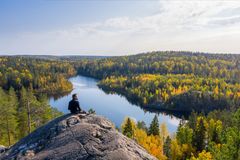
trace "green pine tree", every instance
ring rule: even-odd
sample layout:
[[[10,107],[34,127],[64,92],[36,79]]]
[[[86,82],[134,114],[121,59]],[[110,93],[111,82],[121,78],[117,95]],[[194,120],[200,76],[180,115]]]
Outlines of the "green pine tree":
[[[191,145],[192,141],[193,131],[192,129],[187,126],[189,125],[181,125],[183,126],[179,126],[177,131],[176,136],[177,139],[180,144],[187,144]]]
[[[20,92],[19,106],[17,111],[18,123],[18,130],[19,130],[18,134],[18,138],[20,139],[27,135],[27,110],[25,106],[26,106],[27,96],[27,92],[25,88],[23,87]]]
[[[159,135],[159,124],[157,115],[155,115],[150,125],[148,133],[150,135]]]
[[[39,111],[43,110],[39,101],[37,101],[37,100],[33,93],[33,90],[31,89],[25,90],[27,89],[23,88],[22,89],[20,93],[20,100],[18,112],[19,122],[19,138],[21,138],[32,132],[38,125],[37,121],[39,121],[39,116],[42,116],[42,113]]]
[[[128,117],[125,125],[123,129],[123,134],[130,138],[134,137],[133,136],[133,129],[131,121],[132,120]]]
[[[0,131],[1,129],[0,143],[10,146],[16,142],[16,136],[17,120],[16,116],[17,110],[16,112],[17,106],[17,98],[14,90],[11,87],[7,95],[0,87]]]
[[[197,125],[196,129],[194,133],[193,140],[193,144],[196,148],[197,151],[203,151],[201,150],[205,149],[206,143],[206,133],[207,129],[204,123],[204,119],[205,118],[201,117],[198,122]]]
[[[168,135],[164,143],[163,148],[163,153],[168,157],[170,157],[171,151],[171,139]]]
[[[10,145],[14,144],[17,140],[17,114],[18,100],[17,96],[13,88],[10,88],[9,92],[8,93],[8,108],[7,117],[9,128],[8,126],[9,132],[9,145]]]

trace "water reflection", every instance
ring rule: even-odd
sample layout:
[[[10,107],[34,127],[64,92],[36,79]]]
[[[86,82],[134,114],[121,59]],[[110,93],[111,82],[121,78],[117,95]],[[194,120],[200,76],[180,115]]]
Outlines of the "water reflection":
[[[157,113],[165,115],[169,115],[171,117],[175,117],[183,119],[188,119],[188,118],[191,113],[189,112],[173,111],[164,109],[160,109],[155,106],[155,109],[154,106],[150,107],[145,107],[141,106],[141,104],[137,103],[139,102],[133,99],[129,98],[128,98],[121,94],[118,94],[120,96],[126,98],[127,101],[131,104],[139,107],[144,111],[146,112]],[[107,94],[116,94],[118,93],[116,93],[112,91],[104,90],[103,88],[99,88],[102,90]]]
[[[167,125],[170,132],[176,131],[180,119],[173,115],[175,113],[161,112],[153,109],[149,110],[150,109],[144,109],[135,104],[130,102],[123,96],[111,93],[106,93],[97,86],[97,80],[95,79],[83,76],[77,76],[69,79],[72,83],[74,87],[71,93],[57,97],[51,97],[49,101],[50,101],[50,105],[57,108],[64,113],[68,113],[67,106],[72,94],[75,93],[78,95],[81,107],[85,110],[92,108],[96,111],[96,113],[104,116],[114,122],[117,127],[121,127],[120,126],[123,120],[126,116],[130,117],[138,121],[145,121],[148,126],[156,113],[157,114],[160,122],[165,122]]]

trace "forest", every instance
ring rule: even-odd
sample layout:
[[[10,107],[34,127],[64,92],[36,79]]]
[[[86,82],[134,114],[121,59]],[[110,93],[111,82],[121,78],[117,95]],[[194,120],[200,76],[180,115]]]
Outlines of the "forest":
[[[180,111],[189,112],[189,113],[193,110],[199,112],[208,112],[217,109],[237,109],[240,105],[240,84],[238,83],[233,84],[227,83],[224,79],[212,78],[206,78],[198,77],[193,75],[179,74],[174,75],[172,74],[165,75],[147,74],[138,74],[140,75],[128,76],[129,77],[122,76],[116,77],[112,76],[101,81],[99,84],[100,87],[107,91],[120,93],[127,96],[130,101],[136,102],[144,107],[149,107],[162,109],[176,111]]]
[[[191,74],[202,77],[222,78],[231,83],[240,83],[240,54],[213,54],[201,53],[185,52],[167,51],[163,52],[158,52],[152,52],[134,55],[128,56],[113,57],[100,59],[86,60],[88,59],[82,60],[79,64],[78,73],[79,73],[95,77],[101,79],[111,76],[119,76],[123,75],[128,76],[136,74],[141,74],[145,73],[166,75],[167,74]]]
[[[42,95],[35,96],[31,88],[27,89],[23,88],[19,91],[16,92],[12,87],[7,91],[0,88],[0,145],[10,146],[17,142],[20,139],[24,137],[30,133],[50,120],[57,117],[61,115],[62,113],[51,107],[48,103],[48,99],[46,96]]]
[[[239,107],[240,87],[240,55],[228,54],[210,54],[186,52],[169,52],[154,52],[141,54],[130,56],[113,57],[93,60],[83,60],[78,63],[78,73],[81,74],[101,79],[99,85],[104,91],[117,93],[125,96],[134,103],[140,104],[143,107],[172,110],[177,111],[185,111],[190,112],[193,110],[206,113],[215,109],[236,109]]]
[[[47,122],[52,119],[62,115],[62,113],[51,107],[48,103],[48,96],[56,94],[66,93],[72,90],[72,84],[68,82],[67,78],[76,74],[74,67],[68,62],[43,59],[36,59],[31,57],[11,56],[4,56],[0,58],[0,127],[0,144],[7,146],[13,145],[16,142]]]
[[[66,79],[76,74],[76,72],[72,64],[68,62],[64,61],[47,60],[41,59],[36,59],[31,57],[11,56],[7,56],[5,57],[0,57],[0,86],[7,90],[12,87],[16,90],[19,90],[24,87],[27,88],[32,87],[35,91],[40,93],[55,94],[65,93],[71,91],[73,85]]]
[[[97,78],[101,80],[98,85],[105,91],[111,93],[117,93],[123,95],[130,101],[146,108],[165,109],[167,110],[189,112],[187,120],[182,119],[175,134],[170,134],[165,123],[159,123],[156,115],[149,127],[142,121],[137,122],[128,117],[123,121],[121,129],[122,133],[133,139],[153,155],[162,160],[235,160],[240,159],[240,89],[240,55],[226,54],[210,54],[186,52],[170,52],[154,52],[141,54],[130,56],[114,57],[92,61],[86,60],[82,61],[78,67],[78,73]]]
[[[177,52],[169,51],[167,52],[153,52],[129,56],[111,57],[100,57],[92,58],[58,57],[4,56],[0,57],[0,144],[9,146],[50,120],[63,114],[49,106],[48,101],[48,96],[51,95],[67,93],[72,90],[72,84],[66,79],[77,74],[85,75],[99,79],[99,87],[109,93],[113,92],[125,96],[128,100],[145,108],[161,109],[178,112],[187,112],[189,116],[181,121],[175,134],[171,135],[168,131],[165,123],[159,123],[156,116],[149,127],[143,121],[137,122],[130,118],[126,118],[122,125],[121,129],[122,133],[131,138],[160,160],[183,160],[187,159],[192,160],[236,160],[240,158],[240,61],[240,55],[228,54],[212,54],[185,52]]]
[[[128,116],[122,124],[121,130],[123,134],[133,139],[142,146],[150,153],[155,156],[160,160],[229,160],[238,160],[240,157],[240,108],[234,113],[226,110],[220,111],[215,111],[211,112],[206,116],[202,115],[192,112],[190,116],[188,121],[184,120],[185,119],[181,120],[176,133],[174,135],[170,135],[168,131],[165,123],[159,123],[156,114],[149,127],[142,121],[136,122]]]

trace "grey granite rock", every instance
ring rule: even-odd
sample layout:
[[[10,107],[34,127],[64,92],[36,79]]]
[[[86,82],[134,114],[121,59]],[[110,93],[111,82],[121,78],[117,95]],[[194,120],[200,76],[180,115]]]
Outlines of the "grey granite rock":
[[[2,145],[0,145],[0,154],[5,152],[7,149],[8,148]]]
[[[72,115],[68,114],[58,118],[41,127],[26,137],[21,140],[0,156],[0,159],[13,159],[26,160],[30,159],[37,160],[88,160],[92,159],[95,160],[142,160],[140,159],[149,160],[155,160],[155,158],[149,154],[141,147],[132,140],[126,137],[117,131],[112,123],[104,117],[93,114],[88,115],[82,114]]]

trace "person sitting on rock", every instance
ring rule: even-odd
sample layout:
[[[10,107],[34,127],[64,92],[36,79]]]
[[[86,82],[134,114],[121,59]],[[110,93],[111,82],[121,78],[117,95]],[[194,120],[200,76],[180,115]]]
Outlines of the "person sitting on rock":
[[[72,96],[72,100],[70,101],[68,107],[68,111],[69,109],[72,114],[77,114],[83,111],[81,110],[78,99],[77,94],[73,94]]]

